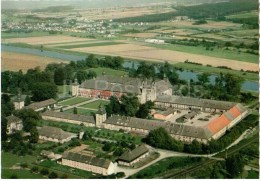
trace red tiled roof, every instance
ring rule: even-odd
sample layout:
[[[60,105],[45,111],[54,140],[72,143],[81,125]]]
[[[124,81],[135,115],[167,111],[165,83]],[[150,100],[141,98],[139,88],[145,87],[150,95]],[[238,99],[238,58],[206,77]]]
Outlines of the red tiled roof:
[[[237,107],[235,106],[233,107],[228,111],[231,113],[234,118],[236,118],[241,114]]]
[[[214,120],[207,125],[209,126],[207,126],[210,131],[214,134],[218,133],[221,130],[229,124],[230,124],[231,121],[229,120],[228,119],[223,113],[222,115]]]

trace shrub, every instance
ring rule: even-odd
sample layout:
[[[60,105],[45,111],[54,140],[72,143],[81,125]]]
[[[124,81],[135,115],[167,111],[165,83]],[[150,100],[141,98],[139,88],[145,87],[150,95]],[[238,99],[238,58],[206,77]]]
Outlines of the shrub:
[[[32,172],[38,172],[39,170],[40,169],[36,166],[33,166],[31,169]]]
[[[43,175],[48,175],[49,174],[49,170],[45,168],[41,169],[40,173]]]
[[[56,178],[58,177],[57,173],[53,172],[51,172],[48,177],[49,178],[51,179]]]
[[[12,174],[10,177],[10,179],[17,179],[18,178],[16,174]]]

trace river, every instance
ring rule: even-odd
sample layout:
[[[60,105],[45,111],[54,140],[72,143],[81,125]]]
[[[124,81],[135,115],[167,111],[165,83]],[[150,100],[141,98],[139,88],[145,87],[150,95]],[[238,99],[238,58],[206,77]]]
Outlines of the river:
[[[35,55],[48,57],[60,59],[70,61],[76,61],[81,60],[86,58],[86,56],[75,55],[71,54],[58,52],[52,51],[48,51],[46,50],[42,51],[38,49],[29,48],[25,48],[6,45],[1,44],[1,49],[2,51],[6,51],[20,53],[31,54]],[[195,82],[197,79],[197,73],[186,70],[184,71],[177,71],[179,78],[185,80],[189,80],[193,79]],[[242,89],[248,91],[255,91],[255,92],[259,91],[259,86],[257,82],[256,82],[248,80],[244,81],[242,85]],[[125,60],[124,64],[122,65],[126,68],[132,68],[133,64],[135,69],[136,68],[137,68],[139,63],[138,62],[134,62],[130,60]],[[216,75],[210,75],[210,82],[213,83],[215,82]]]

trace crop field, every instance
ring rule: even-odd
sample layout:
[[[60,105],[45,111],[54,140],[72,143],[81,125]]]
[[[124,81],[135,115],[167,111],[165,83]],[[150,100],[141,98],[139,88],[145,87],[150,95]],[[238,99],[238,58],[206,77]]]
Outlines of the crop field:
[[[98,109],[101,104],[103,106],[109,104],[109,101],[102,100],[98,100],[81,106],[80,107],[92,109]]]
[[[130,37],[145,38],[152,38],[156,36],[158,34],[156,33],[136,33],[132,34],[128,34],[122,35],[126,37]]]
[[[117,45],[123,44],[124,43],[116,42],[93,42],[95,43],[80,44],[69,45],[61,46],[56,46],[57,48],[68,49],[78,48],[87,47],[91,47],[102,46]]]
[[[2,60],[2,66],[1,64],[2,71],[5,70],[17,71],[21,70],[24,72],[31,68],[35,68],[35,67],[39,66],[42,71],[47,65],[47,64],[54,63],[68,63],[68,61],[64,61],[59,59],[51,58],[40,56],[32,55],[28,54],[24,54],[11,52],[2,52],[1,58]]]
[[[11,33],[1,32],[1,39],[17,38],[28,37],[33,37],[37,36],[36,37],[43,36],[47,36],[50,34],[47,32],[40,32],[24,33],[19,33],[13,32]]]
[[[126,44],[122,45],[100,46],[95,47],[91,47],[71,49],[75,51],[106,55],[115,56],[121,56],[127,58],[143,60],[155,61],[160,62],[168,61],[172,63],[183,62],[187,60],[194,62],[201,63],[204,65],[208,64],[216,67],[226,65],[224,66],[232,67],[232,69],[239,70],[243,69],[246,70],[250,70],[257,71],[258,67],[257,63],[246,62],[238,61],[235,59],[230,59],[224,58],[214,57],[207,55],[200,55],[196,52],[197,53],[192,53],[184,52],[169,50],[165,50],[152,47],[138,45],[130,44]],[[253,62],[257,61],[257,56],[255,55],[246,54],[243,61],[250,60]],[[235,57],[240,57],[240,61],[244,53],[240,53]],[[251,57],[252,59],[247,58]]]
[[[84,102],[90,100],[90,98],[80,97],[76,97],[74,98],[60,102],[59,103],[59,104],[64,105],[72,106],[73,105]]]
[[[222,21],[206,21],[209,23],[205,24],[198,25],[194,25],[192,24],[196,21],[183,20],[182,21],[166,22],[153,23],[156,25],[165,26],[166,26],[182,28],[190,28],[207,29],[211,28],[218,29],[224,29],[229,28],[236,29],[241,27],[242,25],[230,22]]]
[[[42,45],[54,43],[62,43],[71,42],[80,41],[84,41],[93,40],[91,39],[83,38],[67,36],[63,36],[57,35],[59,36],[47,36],[33,37],[17,38],[5,39],[4,38],[3,43],[24,43],[32,45]]]
[[[85,109],[81,108],[77,108],[77,114],[85,115],[89,116],[95,113],[96,111]],[[70,109],[69,109],[63,112],[72,113],[74,112],[74,108]]]
[[[227,59],[241,61],[243,62],[256,63],[257,65],[258,61],[258,56],[256,55],[240,52],[240,53],[234,51],[222,49],[223,48],[214,48],[214,50],[212,51],[204,49],[206,48],[201,46],[196,47],[194,46],[176,45],[165,44],[163,45],[149,45],[151,46],[164,49],[176,51],[189,53],[194,54],[203,55],[212,57],[223,58]]]

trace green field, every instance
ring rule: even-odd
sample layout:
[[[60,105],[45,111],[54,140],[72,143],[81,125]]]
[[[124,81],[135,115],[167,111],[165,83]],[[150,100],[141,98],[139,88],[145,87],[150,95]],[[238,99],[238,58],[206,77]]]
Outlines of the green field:
[[[80,103],[90,100],[90,98],[80,97],[74,97],[76,98],[71,98],[71,99],[60,102],[58,103],[65,106],[67,105],[70,106]]]
[[[250,12],[240,13],[232,15],[226,16],[227,19],[238,19],[245,18],[258,17],[258,11],[252,11]]]
[[[191,70],[195,72],[203,72],[213,74],[218,74],[222,72],[223,73],[230,73],[235,75],[240,76],[248,80],[257,81],[259,80],[258,75],[259,74],[253,73],[244,72],[233,70],[224,69],[213,67],[211,67],[198,65],[186,63],[176,63],[178,64],[174,64],[173,67],[185,69],[183,70]]]
[[[114,45],[122,44],[124,43],[116,42],[98,42],[100,43],[95,43],[79,44],[70,45],[62,46],[56,46],[57,48],[68,49],[78,48],[89,47],[101,46],[105,46]]]
[[[79,114],[85,115],[89,116],[95,113],[96,113],[96,111],[90,110],[79,108],[77,108],[78,115]],[[73,113],[74,109],[72,108],[73,109],[69,109],[63,112],[72,113]]]
[[[15,38],[19,38],[30,37],[45,36],[54,36],[56,35],[52,35],[47,32],[40,32],[36,31],[38,32],[24,33],[19,33],[13,32],[11,33],[1,32],[1,37],[2,39]]]
[[[99,100],[93,102],[86,104],[85,104],[79,107],[82,107],[92,109],[98,109],[101,104],[103,106],[109,104],[109,101]]]
[[[38,159],[34,156],[27,155],[25,156],[20,156],[10,153],[5,152],[1,152],[1,160],[2,174],[2,178],[9,178],[14,174],[19,178],[44,178],[43,176],[39,174],[31,173],[30,171],[23,169],[11,169],[11,167],[15,165],[19,165],[21,163],[27,163],[29,167],[33,165],[31,164],[37,160]]]
[[[89,70],[96,72],[96,73],[98,76],[103,75],[103,71],[105,74],[105,75],[120,76],[128,75],[128,72],[123,71],[119,70],[115,70],[110,68],[100,67],[99,68],[95,68],[85,69],[89,71],[91,71]]]
[[[258,62],[258,56],[256,55],[240,52],[242,53],[240,53],[228,50],[220,49],[216,48],[215,47],[213,51],[208,50],[207,51],[205,47],[199,46],[198,47],[181,45],[173,45],[169,44],[161,45],[152,45],[150,44],[149,46],[170,50],[184,52],[194,54],[209,56],[213,57],[222,58],[240,61],[255,63],[257,64]]]
[[[2,168],[1,178],[4,179],[11,179],[9,178],[13,175],[16,175],[18,179],[47,179],[47,177],[45,177],[40,174],[36,173],[32,173],[31,171],[23,169],[4,169]]]

